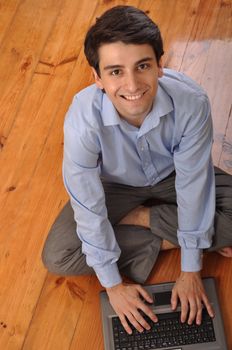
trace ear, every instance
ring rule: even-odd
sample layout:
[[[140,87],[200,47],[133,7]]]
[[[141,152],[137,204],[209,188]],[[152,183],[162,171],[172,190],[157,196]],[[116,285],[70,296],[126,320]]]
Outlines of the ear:
[[[101,78],[99,76],[96,70],[92,67],[91,66],[92,70],[94,76],[95,82],[98,88],[102,89],[100,90],[104,89]]]
[[[163,75],[163,62],[162,57],[161,57],[158,64],[158,76],[160,79]]]

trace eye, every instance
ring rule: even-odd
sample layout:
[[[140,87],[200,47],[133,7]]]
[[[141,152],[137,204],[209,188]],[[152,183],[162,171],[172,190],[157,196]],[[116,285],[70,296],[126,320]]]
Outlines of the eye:
[[[116,76],[120,75],[121,71],[118,69],[114,69],[116,70],[113,70],[110,74],[114,76]]]
[[[149,64],[145,63],[143,63],[138,66],[138,70],[141,71],[145,70],[149,68]]]

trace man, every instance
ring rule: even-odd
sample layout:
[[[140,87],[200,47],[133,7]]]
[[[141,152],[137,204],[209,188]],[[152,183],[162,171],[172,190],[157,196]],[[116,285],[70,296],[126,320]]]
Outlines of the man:
[[[156,260],[160,249],[166,249],[181,246],[181,271],[172,293],[171,303],[174,310],[179,297],[181,304],[181,321],[201,323],[203,302],[212,318],[214,313],[206,295],[200,276],[203,249],[216,250],[227,256],[231,256],[232,194],[232,177],[218,169],[214,169],[211,158],[212,134],[212,124],[209,101],[204,91],[194,82],[180,73],[162,69],[163,44],[158,27],[144,12],[129,6],[119,6],[106,11],[88,31],[85,41],[85,53],[94,75],[96,84],[88,87],[75,96],[65,119],[63,175],[65,186],[71,198],[55,223],[47,239],[43,253],[43,262],[51,272],[69,275],[77,275],[95,272],[100,282],[106,289],[111,303],[127,332],[132,333],[130,323],[141,332],[150,327],[138,310],[142,310],[156,323],[157,318],[144,301],[153,302],[140,284],[125,284],[121,275],[125,275],[139,283],[145,282]],[[215,213],[215,196],[217,209]]]

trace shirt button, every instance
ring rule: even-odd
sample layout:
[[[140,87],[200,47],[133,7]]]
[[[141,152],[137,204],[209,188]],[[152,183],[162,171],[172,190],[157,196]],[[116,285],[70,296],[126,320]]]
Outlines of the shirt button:
[[[141,151],[145,150],[143,149],[145,148],[141,147]]]

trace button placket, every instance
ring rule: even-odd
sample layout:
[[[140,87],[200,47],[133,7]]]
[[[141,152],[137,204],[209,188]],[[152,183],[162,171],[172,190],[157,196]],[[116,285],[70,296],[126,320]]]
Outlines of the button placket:
[[[142,167],[145,174],[150,184],[154,184],[157,177],[157,173],[155,167],[154,167],[152,162],[149,148],[148,143],[145,137],[146,136],[143,136],[139,138],[138,143],[139,143],[137,148],[139,152],[140,158],[142,163]]]

